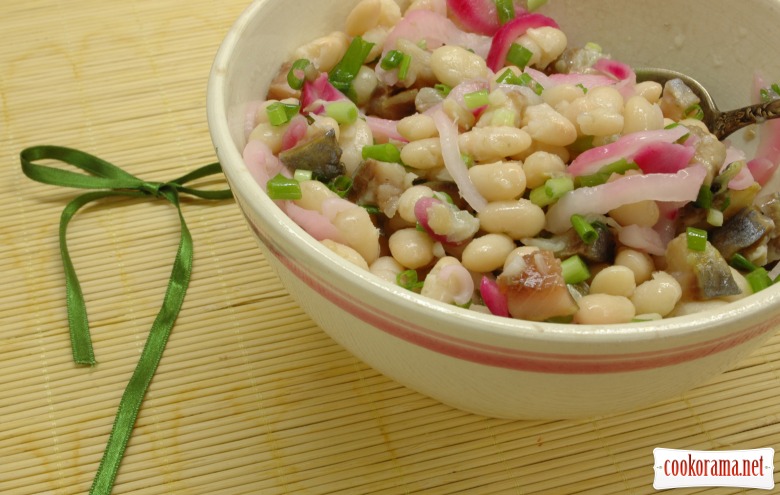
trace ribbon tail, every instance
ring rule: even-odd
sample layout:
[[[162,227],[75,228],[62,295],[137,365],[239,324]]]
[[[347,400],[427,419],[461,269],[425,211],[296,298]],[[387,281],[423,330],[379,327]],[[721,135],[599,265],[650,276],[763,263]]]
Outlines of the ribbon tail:
[[[65,275],[66,293],[66,303],[72,350],[74,361],[78,364],[94,366],[96,363],[89,328],[86,306],[82,290],[71,259],[67,245],[67,228],[70,221],[77,212],[88,203],[100,199],[112,196],[133,196],[137,195],[130,192],[104,191],[97,191],[80,195],[67,204],[60,217],[59,236],[59,245]]]
[[[222,174],[221,164],[216,162],[211,164],[201,167],[189,173],[170,182],[172,184],[176,184],[177,191],[204,199],[218,200],[223,199],[229,199],[233,197],[230,189],[216,190],[203,190],[186,187],[182,184],[198,179],[212,175]]]
[[[90,495],[109,495],[113,485],[144,397],[161,359],[172,328],[182,306],[192,271],[193,251],[193,241],[182,214],[176,193],[167,191],[162,194],[177,207],[181,225],[181,238],[168,285],[161,308],[152,326],[137,365],[121,399],[109,439],[91,488]]]

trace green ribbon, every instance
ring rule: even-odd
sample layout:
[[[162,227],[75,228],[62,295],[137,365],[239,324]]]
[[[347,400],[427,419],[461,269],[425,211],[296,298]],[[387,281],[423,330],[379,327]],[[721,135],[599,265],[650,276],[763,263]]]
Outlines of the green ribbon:
[[[150,182],[144,181],[97,157],[75,149],[53,146],[35,146],[23,150],[20,155],[22,170],[30,179],[47,184],[86,189],[100,189],[79,196],[67,204],[61,215],[59,230],[59,241],[65,276],[67,310],[73,356],[76,364],[96,365],[89,329],[85,301],[67,248],[66,233],[68,224],[77,211],[90,202],[104,198],[117,196],[166,199],[177,208],[180,221],[181,238],[162,305],[153,324],[137,365],[124,391],[104,453],[90,491],[91,495],[106,495],[110,494],[139,410],[146,392],[161,359],[163,351],[184,299],[192,271],[193,242],[180,208],[179,193],[185,193],[202,199],[217,200],[232,198],[230,190],[202,190],[186,187],[185,183],[222,172],[219,163],[212,163],[169,182]],[[41,160],[55,160],[69,164],[89,173],[88,175],[34,163]]]

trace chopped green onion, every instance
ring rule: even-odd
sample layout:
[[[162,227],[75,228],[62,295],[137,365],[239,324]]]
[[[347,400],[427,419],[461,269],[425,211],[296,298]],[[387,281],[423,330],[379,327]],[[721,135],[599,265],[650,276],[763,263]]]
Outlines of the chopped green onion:
[[[579,88],[583,91],[584,94],[587,94],[588,90],[582,83],[578,83],[578,84],[574,85]]]
[[[355,36],[346,51],[343,57],[329,73],[329,81],[339,90],[348,96],[353,93],[351,83],[359,71],[372,48],[374,43],[364,41],[361,36]]]
[[[502,72],[496,80],[497,83],[502,84],[507,84],[522,85],[522,82],[519,76],[517,76],[511,69],[507,69],[503,72]]]
[[[488,104],[488,91],[485,89],[472,92],[463,95],[464,101],[467,108],[473,110],[479,108]]]
[[[434,197],[451,205],[454,205],[454,202],[451,196],[447,193],[443,191],[434,191]]]
[[[313,176],[313,170],[301,169],[300,168],[295,170],[293,178],[297,181],[300,182],[312,180]]]
[[[768,102],[779,97],[780,95],[780,84],[774,83],[768,88],[763,88],[760,90],[760,94],[762,102]]]
[[[700,188],[697,198],[694,203],[697,208],[707,209],[711,208],[713,199],[713,193],[709,186],[703,184]]]
[[[527,5],[527,11],[532,12],[536,10],[545,4],[546,4],[547,0],[528,0]]]
[[[666,130],[673,129],[681,125],[679,122],[673,122],[665,126],[664,127],[663,129]]]
[[[590,278],[590,273],[588,267],[578,255],[574,255],[561,262],[562,275],[566,284],[577,284],[585,281]]]
[[[544,207],[553,203],[554,202],[551,197],[547,195],[546,189],[544,185],[531,189],[529,196],[529,200],[535,205],[540,207]]]
[[[274,126],[279,126],[284,124],[288,122],[289,120],[287,116],[287,113],[283,106],[280,102],[274,102],[266,107],[266,112],[269,122]]]
[[[444,97],[448,96],[452,88],[445,84],[439,83],[434,85],[434,89],[444,96]]]
[[[381,68],[386,70],[390,70],[399,66],[403,58],[403,52],[394,49],[389,51],[381,61],[380,64]]]
[[[723,198],[722,202],[719,208],[721,211],[725,211],[730,205],[731,201],[731,199],[730,195],[726,194]]]
[[[276,101],[266,107],[266,112],[270,123],[274,126],[279,126],[285,124],[290,121],[290,119],[298,113],[300,107],[297,105],[288,104]]]
[[[602,173],[597,172],[593,174],[578,176],[574,178],[575,187],[592,187],[604,184],[609,180],[610,174]]]
[[[358,119],[358,110],[354,103],[350,101],[334,101],[326,104],[325,107],[325,114],[335,120],[340,124],[352,124]]]
[[[565,177],[559,177],[548,179],[545,184],[530,191],[529,200],[537,206],[542,207],[549,205],[555,202],[564,194],[574,188],[573,180],[567,176]]]
[[[590,149],[594,147],[593,143],[594,139],[594,136],[588,135],[583,135],[585,136],[578,137],[576,141],[567,147],[571,150],[576,153],[581,153]]]
[[[381,212],[380,208],[376,205],[368,204],[362,204],[358,206],[360,206],[366,210],[370,215],[377,214]]]
[[[625,158],[621,158],[621,159],[612,163],[602,166],[598,171],[598,173],[602,173],[610,175],[614,173],[620,174],[624,174],[629,170],[638,170],[639,168],[637,164],[633,162],[628,162]]]
[[[411,56],[404,53],[401,61],[399,65],[398,75],[398,79],[401,81],[405,80],[408,74],[409,69],[411,62]]]
[[[502,107],[495,110],[492,115],[491,120],[491,126],[503,126],[516,127],[518,118],[517,112],[510,108]]]
[[[292,66],[287,75],[287,81],[290,87],[295,90],[300,90],[303,86],[305,79],[305,71],[311,63],[309,60],[301,58],[293,62]]]
[[[541,95],[544,89],[542,85],[535,80],[527,73],[522,73],[519,77],[521,84],[529,87],[534,90],[537,95]]]
[[[696,103],[689,106],[684,112],[684,118],[690,118],[698,120],[703,120],[704,116],[703,110],[700,104]]]
[[[526,67],[533,56],[533,52],[523,46],[512,42],[506,56],[506,61],[515,66],[523,70]]]
[[[755,293],[768,287],[773,283],[766,270],[762,267],[758,267],[749,273],[745,275],[745,279],[746,279],[751,288],[753,293]]]
[[[328,187],[340,197],[344,198],[348,194],[351,189],[353,184],[353,180],[349,176],[343,175],[339,175],[332,180],[328,183]]]
[[[499,21],[502,25],[515,18],[515,10],[513,0],[494,0],[497,8],[497,12]]]
[[[362,159],[372,159],[383,162],[396,163],[401,163],[400,150],[394,145],[390,143],[386,143],[382,144],[368,145],[362,148]]]
[[[465,164],[468,168],[470,168],[475,165],[473,158],[469,155],[465,153],[461,153],[461,159]]]
[[[414,291],[421,288],[423,286],[423,282],[418,280],[418,275],[416,271],[412,269],[408,269],[397,274],[396,279],[396,283],[400,286],[408,290]]]
[[[586,50],[595,52],[600,53],[602,52],[602,47],[598,44],[594,42],[588,42],[584,45],[584,49]]]
[[[633,162],[629,162],[623,158],[617,161],[603,166],[596,173],[575,177],[575,187],[592,187],[606,183],[609,179],[611,175],[615,173],[619,174],[623,174],[629,170],[634,170],[639,169],[638,165]]]
[[[275,200],[293,200],[302,198],[302,193],[299,182],[295,179],[286,177],[280,174],[279,173],[267,182],[266,190],[270,199]]]
[[[709,208],[707,211],[707,215],[706,219],[708,224],[715,227],[719,227],[723,225],[724,220],[724,216],[723,212],[717,209],[713,208]]]
[[[566,193],[574,189],[574,186],[572,178],[568,176],[562,176],[549,179],[545,182],[544,188],[547,195],[554,200],[558,199]]]
[[[739,160],[728,164],[713,180],[713,185],[717,190],[718,193],[723,191],[727,188],[730,181],[739,174],[740,171],[746,166],[746,162],[743,160]]]
[[[574,229],[585,244],[591,244],[597,240],[599,236],[598,232],[591,223],[586,220],[582,215],[574,214],[571,218],[571,222]]]
[[[706,248],[708,235],[707,236],[707,231],[700,229],[692,227],[688,227],[686,231],[687,243],[688,249],[695,251],[703,252]]]
[[[729,260],[729,264],[735,268],[742,271],[751,272],[757,269],[758,267],[747,259],[746,257],[739,253],[735,253]]]

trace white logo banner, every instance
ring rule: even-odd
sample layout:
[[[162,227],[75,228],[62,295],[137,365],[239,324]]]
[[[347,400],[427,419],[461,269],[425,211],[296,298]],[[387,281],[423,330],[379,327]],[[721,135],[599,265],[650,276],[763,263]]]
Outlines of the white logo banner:
[[[774,488],[774,449],[766,448],[747,450],[719,451],[704,451],[655,448],[653,452],[655,476],[653,485],[654,489],[663,489],[687,487],[710,487],[714,486],[754,488],[770,490]]]

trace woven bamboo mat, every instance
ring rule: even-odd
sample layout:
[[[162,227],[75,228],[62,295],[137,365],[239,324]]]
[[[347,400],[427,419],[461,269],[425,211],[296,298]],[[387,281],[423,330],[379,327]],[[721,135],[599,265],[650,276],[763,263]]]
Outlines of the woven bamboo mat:
[[[733,370],[686,395],[641,411],[580,421],[509,421],[479,417],[454,410],[409,390],[378,374],[331,341],[291,300],[255,246],[234,203],[185,200],[183,210],[195,240],[195,269],[187,298],[141,412],[113,493],[156,494],[453,494],[458,493],[653,494],[653,448],[708,449],[777,448],[780,444],[780,337],[776,337]],[[205,119],[205,88],[210,65],[221,38],[246,4],[246,0],[77,0],[4,0],[0,5],[0,189],[3,205],[0,238],[0,494],[74,494],[87,492],[107,439],[118,402],[159,306],[178,240],[178,219],[170,204],[144,200],[105,201],[78,214],[68,233],[72,253],[87,299],[98,365],[90,369],[72,364],[64,303],[64,285],[57,244],[57,224],[61,208],[77,192],[31,182],[19,171],[18,152],[37,143],[70,146],[94,153],[147,180],[168,180],[214,159]],[[733,489],[687,490],[678,493],[750,493]]]

